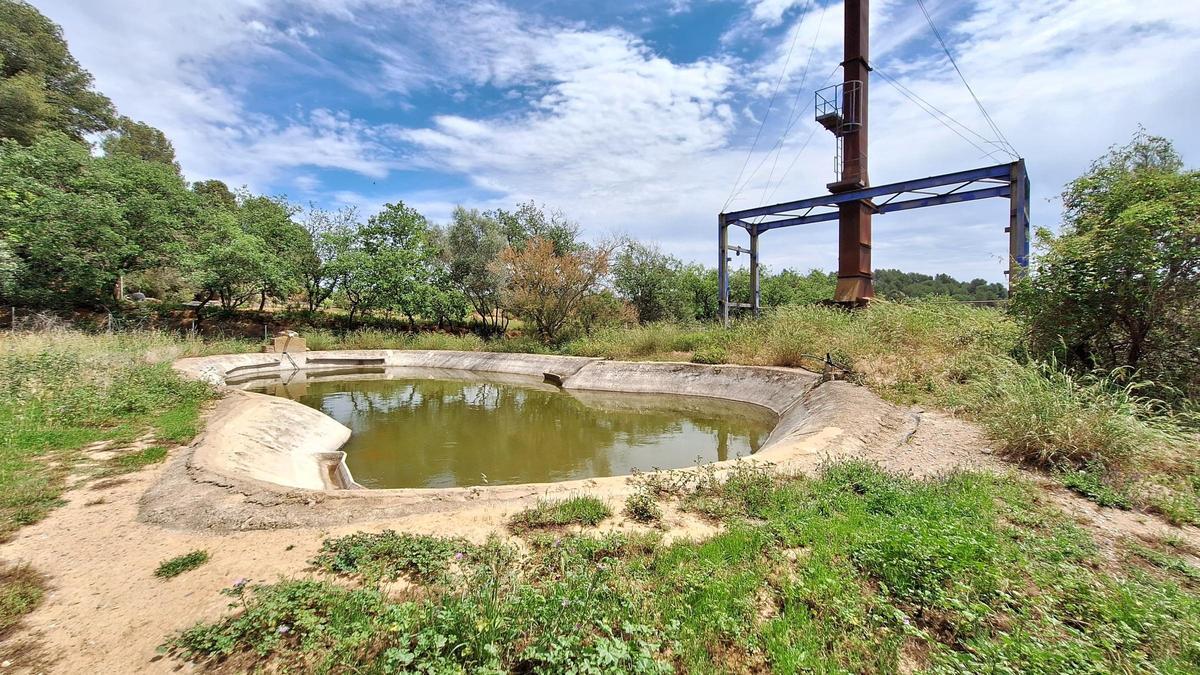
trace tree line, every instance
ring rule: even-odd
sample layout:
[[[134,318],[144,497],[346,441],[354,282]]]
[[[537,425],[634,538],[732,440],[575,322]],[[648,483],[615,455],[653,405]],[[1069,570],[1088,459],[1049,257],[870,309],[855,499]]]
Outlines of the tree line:
[[[189,182],[182,177],[171,141],[155,127],[119,115],[109,99],[93,89],[91,76],[70,55],[60,29],[25,2],[0,0],[0,283],[0,301],[35,308],[93,306],[110,308],[133,292],[155,299],[232,310],[290,303],[314,312],[333,305],[345,311],[350,324],[378,312],[397,312],[414,325],[419,318],[447,325],[472,316],[485,333],[502,334],[517,316],[545,339],[602,325],[667,320],[704,321],[717,316],[717,271],[664,254],[657,246],[633,241],[583,242],[577,222],[529,201],[510,210],[457,208],[448,224],[438,225],[404,203],[391,204],[364,219],[353,209],[300,208],[283,198],[259,195],[212,180]],[[799,273],[788,269],[763,273],[762,292],[766,307],[829,298],[834,277],[824,272]],[[733,298],[749,296],[748,272],[741,270],[731,276]]]

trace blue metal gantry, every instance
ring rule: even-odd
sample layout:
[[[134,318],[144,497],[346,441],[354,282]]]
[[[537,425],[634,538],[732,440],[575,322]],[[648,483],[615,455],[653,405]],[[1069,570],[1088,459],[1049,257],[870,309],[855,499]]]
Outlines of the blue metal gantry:
[[[1014,162],[884,185],[864,188],[800,200],[719,214],[719,261],[718,274],[720,309],[723,320],[727,325],[730,307],[751,309],[757,315],[760,311],[758,236],[769,230],[821,222],[838,220],[840,204],[864,201],[878,214],[992,198],[1008,198],[1010,202],[1009,224],[1006,230],[1009,234],[1009,288],[1028,265],[1029,247],[1029,180],[1023,159]],[[729,298],[729,251],[750,254],[750,303],[730,303]],[[728,229],[731,225],[745,228],[750,236],[750,249],[729,245]]]

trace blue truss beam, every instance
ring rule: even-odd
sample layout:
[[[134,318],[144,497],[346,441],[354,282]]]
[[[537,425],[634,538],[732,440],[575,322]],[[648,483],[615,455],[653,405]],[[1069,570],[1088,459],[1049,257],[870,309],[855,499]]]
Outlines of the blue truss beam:
[[[971,201],[988,198],[1011,197],[1011,188],[1008,184],[993,187],[886,203],[878,207],[876,212],[881,214],[917,208]],[[734,224],[747,228],[756,227],[759,232],[785,227],[837,220],[839,215],[837,211],[823,213],[751,224],[740,221]]]
[[[985,180],[1003,180],[1007,183],[1010,179],[1012,168],[1011,164],[998,165],[889,184],[795,201],[725,213],[727,223],[758,216],[773,215],[806,209],[821,207],[835,207],[840,204],[942,186],[968,183]]]

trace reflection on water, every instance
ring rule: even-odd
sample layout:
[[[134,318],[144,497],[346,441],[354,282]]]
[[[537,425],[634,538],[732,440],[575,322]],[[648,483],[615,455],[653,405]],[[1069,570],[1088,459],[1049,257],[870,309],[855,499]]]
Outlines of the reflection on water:
[[[450,379],[407,378],[403,379],[365,379],[261,385],[253,389],[293,399],[320,410],[353,430],[346,447],[347,463],[357,483],[374,488],[441,487],[546,482],[625,474],[635,469],[673,468],[749,455],[765,441],[774,422],[770,414],[755,406],[703,399],[641,394],[570,393],[536,383],[461,381]]]

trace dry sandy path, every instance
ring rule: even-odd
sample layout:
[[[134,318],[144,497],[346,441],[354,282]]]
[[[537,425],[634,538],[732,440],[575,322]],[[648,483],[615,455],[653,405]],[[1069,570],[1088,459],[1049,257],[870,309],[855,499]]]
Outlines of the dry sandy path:
[[[0,674],[32,672],[77,673],[189,672],[193,667],[157,653],[157,647],[171,634],[203,620],[216,618],[228,611],[230,598],[219,593],[241,577],[254,582],[270,582],[285,578],[316,576],[307,564],[326,537],[389,528],[416,533],[463,536],[479,543],[504,530],[504,522],[523,505],[486,503],[446,513],[428,513],[382,521],[368,521],[332,528],[298,528],[233,532],[206,532],[165,528],[138,520],[138,500],[166,468],[162,466],[128,476],[127,482],[97,490],[84,486],[65,493],[67,503],[39,523],[20,530],[14,539],[0,547],[0,561],[28,564],[49,577],[50,589],[40,607],[27,617],[18,632],[0,647],[4,664]],[[161,561],[197,549],[208,550],[210,561],[169,581],[153,577]],[[702,538],[718,531],[711,526],[668,508],[669,538],[683,537]],[[639,528],[618,516],[605,522],[601,529]]]

